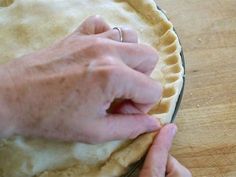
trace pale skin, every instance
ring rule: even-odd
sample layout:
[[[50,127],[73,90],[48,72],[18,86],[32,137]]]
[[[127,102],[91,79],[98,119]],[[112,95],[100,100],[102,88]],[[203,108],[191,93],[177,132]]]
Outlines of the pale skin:
[[[183,166],[169,154],[172,141],[176,131],[175,125],[167,125],[162,128],[159,122],[153,117],[147,114],[153,105],[160,100],[162,93],[162,87],[160,83],[151,79],[149,75],[154,68],[158,60],[158,55],[155,49],[149,46],[138,43],[138,37],[135,31],[128,29],[123,29],[123,35],[124,41],[120,43],[118,30],[112,30],[108,24],[99,16],[93,16],[85,20],[74,32],[63,39],[54,43],[49,47],[24,56],[17,60],[0,66],[0,103],[1,107],[0,112],[0,137],[5,138],[15,135],[19,135],[52,139],[57,139],[67,141],[79,141],[89,143],[100,143],[111,140],[132,139],[145,132],[160,131],[149,152],[145,163],[139,177],[163,177],[167,174],[168,177],[187,177],[191,176],[188,170]],[[118,104],[111,106],[118,98],[119,100]]]

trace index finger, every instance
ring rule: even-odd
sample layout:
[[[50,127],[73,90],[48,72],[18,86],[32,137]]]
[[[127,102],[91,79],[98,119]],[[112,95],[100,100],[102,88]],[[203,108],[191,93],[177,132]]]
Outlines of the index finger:
[[[143,167],[140,173],[140,177],[165,177],[166,168],[168,157],[169,152],[172,144],[173,139],[176,133],[177,128],[174,124],[171,124],[167,125],[162,128],[157,136],[154,141],[148,153]]]

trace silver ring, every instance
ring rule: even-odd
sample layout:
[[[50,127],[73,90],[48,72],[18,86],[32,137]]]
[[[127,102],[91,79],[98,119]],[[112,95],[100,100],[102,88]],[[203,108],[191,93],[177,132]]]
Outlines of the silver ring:
[[[120,42],[123,42],[123,33],[121,28],[119,27],[114,27],[113,30],[117,30],[119,33],[120,38]]]

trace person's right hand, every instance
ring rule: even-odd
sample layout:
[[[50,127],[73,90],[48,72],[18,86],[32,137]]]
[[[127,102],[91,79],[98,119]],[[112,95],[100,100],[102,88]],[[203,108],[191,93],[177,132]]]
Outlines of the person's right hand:
[[[168,124],[161,128],[152,145],[150,148],[146,158],[145,162],[141,171],[139,177],[190,177],[192,176],[190,171],[181,164],[172,156],[169,153],[172,143],[174,137],[176,133],[177,127],[173,124]]]
[[[1,77],[0,96],[1,108],[0,113],[0,117],[5,119],[1,121],[0,130],[0,136],[5,137],[10,136],[14,133],[19,135],[78,141],[93,143],[98,143],[111,140],[126,139],[131,139],[136,137],[142,133],[157,130],[160,126],[154,117],[147,115],[148,110],[160,99],[162,92],[162,86],[156,81],[152,80],[149,76],[156,64],[158,55],[155,49],[147,45],[139,44],[136,32],[132,30],[123,29],[123,36],[124,42],[119,41],[120,37],[118,31],[110,28],[100,17],[95,16],[87,19],[78,29],[68,36],[49,47],[23,57],[5,65],[0,68]],[[108,112],[111,103],[118,98],[126,100]]]

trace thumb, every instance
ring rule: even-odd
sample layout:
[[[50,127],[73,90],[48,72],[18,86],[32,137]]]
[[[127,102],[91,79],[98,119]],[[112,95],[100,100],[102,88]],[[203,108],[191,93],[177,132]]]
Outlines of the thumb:
[[[133,139],[137,137],[139,135],[146,132],[149,132],[157,130],[161,127],[160,122],[155,118],[149,115],[144,114],[122,115],[116,114],[118,115],[111,114],[106,117],[97,121],[99,122],[97,126],[98,129],[97,132],[100,136],[99,141],[101,142],[113,140],[128,139]]]
[[[165,177],[166,168],[167,164],[167,161],[169,153],[172,143],[173,140],[177,130],[177,127],[173,124],[169,124],[164,126],[154,140],[153,144],[150,148],[145,160],[144,164],[139,177]]]

